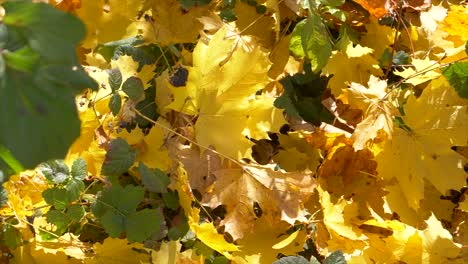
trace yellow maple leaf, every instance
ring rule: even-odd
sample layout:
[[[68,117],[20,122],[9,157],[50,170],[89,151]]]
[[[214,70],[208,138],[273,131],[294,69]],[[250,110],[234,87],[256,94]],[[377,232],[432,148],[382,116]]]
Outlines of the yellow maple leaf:
[[[125,239],[111,238],[107,238],[101,243],[96,243],[93,245],[94,249],[94,256],[88,259],[83,263],[88,264],[98,264],[102,263],[117,264],[146,263],[151,263],[150,258],[149,252],[145,252],[142,244],[135,243],[131,244]]]
[[[468,41],[468,29],[466,25],[466,21],[468,21],[468,7],[461,5],[451,5],[450,10],[445,18],[442,23],[442,29],[446,32],[453,36],[457,36],[464,42]]]
[[[202,264],[204,263],[202,255],[198,257],[192,249],[185,250],[181,253],[182,244],[178,241],[171,241],[167,242],[163,242],[158,251],[152,250],[151,253],[152,263],[155,264],[163,263],[166,264]]]
[[[256,96],[256,92],[264,88],[268,81],[268,69],[270,65],[267,54],[263,52],[259,46],[243,46],[241,41],[235,43],[234,39],[226,38],[226,29],[224,28],[216,33],[207,45],[201,41],[197,45],[193,54],[193,67],[189,67],[189,75],[186,87],[174,87],[172,91],[183,91],[175,94],[175,101],[167,107],[190,114],[199,114],[195,125],[196,141],[205,147],[214,146],[217,151],[227,156],[235,158],[242,158],[247,156],[253,143],[245,137],[258,139],[267,138],[267,131],[277,131],[286,122],[281,111],[273,106],[274,98],[268,98],[262,95]]]
[[[136,23],[138,14],[142,6],[142,0],[131,0],[123,2],[118,0],[111,0],[107,1],[103,0],[81,0],[81,7],[75,10],[78,17],[83,21],[86,26],[87,31],[87,35],[82,44],[83,47],[89,49],[93,49],[99,44],[126,38],[126,37],[138,35],[136,29],[131,27],[132,23]]]
[[[377,156],[379,176],[387,180],[396,179],[410,207],[415,209],[419,208],[419,201],[424,198],[424,185],[426,180],[436,187],[443,194],[449,189],[459,189],[464,186],[466,175],[463,169],[463,165],[468,160],[451,149],[452,146],[466,144],[468,127],[467,110],[468,101],[459,97],[451,86],[450,87],[444,77],[440,77],[437,81],[433,81],[423,92],[420,97],[410,96],[404,108],[405,114],[402,119],[406,127],[395,127],[392,140],[386,141],[382,151]]]
[[[79,264],[84,262],[80,259],[78,259],[68,256],[62,249],[56,250],[49,250],[46,248],[40,246],[33,242],[17,248],[12,252],[13,258],[9,263],[16,264],[39,263],[62,264]]]
[[[360,44],[367,47],[373,49],[373,58],[380,59],[385,49],[391,49],[390,45],[392,45],[395,39],[395,34],[397,34],[395,29],[384,25],[380,25],[377,19],[371,17],[371,21],[365,25],[367,32],[361,37]]]
[[[365,84],[369,79],[371,75],[378,76],[384,75],[382,71],[378,65],[378,61],[371,55],[373,51],[371,48],[361,46],[359,44],[354,47],[351,41],[347,46],[345,51],[334,51],[327,64],[322,71],[324,75],[328,76],[333,75],[329,81],[328,86],[335,97],[339,96],[348,83],[354,82],[356,83]]]
[[[351,138],[354,140],[353,147],[357,150],[365,149],[367,141],[377,138],[381,130],[385,131],[386,135],[391,138],[393,127],[393,117],[395,110],[389,99],[388,95],[387,82],[379,79],[371,75],[367,88],[360,84],[356,83],[351,83],[350,87],[343,90],[343,92],[338,99],[342,100],[343,102],[363,111],[364,114],[363,119],[356,127]]]
[[[230,252],[239,251],[238,246],[226,241],[223,235],[218,233],[213,223],[200,223],[200,209],[192,208],[191,205],[195,199],[188,181],[188,177],[187,173],[181,164],[179,164],[178,171],[178,177],[176,182],[172,186],[178,193],[180,205],[184,210],[186,216],[187,216],[190,229],[194,232],[198,239],[211,248],[224,255],[230,260],[232,257]]]
[[[461,245],[454,243],[449,231],[443,228],[441,222],[432,214],[424,223],[428,226],[421,231],[397,220],[384,219],[378,214],[370,210],[370,214],[364,220],[355,203],[341,199],[333,200],[329,193],[318,188],[320,194],[323,211],[323,218],[324,224],[328,231],[329,235],[319,239],[327,239],[327,250],[332,251],[340,249],[344,252],[347,263],[394,263],[401,261],[408,263],[445,263],[458,257]]]
[[[35,206],[42,205],[45,203],[41,193],[49,187],[45,178],[42,174],[38,173],[34,170],[27,170],[15,175],[12,175],[7,182],[3,183],[3,187],[8,194],[8,202],[6,206],[0,210],[2,215],[10,215],[19,218],[18,220],[24,220],[26,216],[30,216],[34,214]]]
[[[394,236],[397,244],[393,247],[395,251],[395,255],[399,256],[399,259],[407,263],[448,263],[450,259],[453,259],[458,256],[461,246],[453,242],[452,236],[448,230],[444,229],[441,222],[433,215],[426,221],[427,227],[423,230],[417,230],[407,226],[406,229],[401,232],[395,232]],[[402,243],[404,240],[408,240],[406,242]],[[464,263],[462,261],[458,263]]]
[[[143,141],[137,144],[137,149],[139,150],[137,155],[136,162],[141,161],[147,166],[151,168],[158,168],[164,171],[168,169],[172,163],[172,161],[169,156],[167,149],[164,145],[165,130],[156,124],[145,137],[144,135]],[[159,120],[157,124],[161,124],[165,125],[165,123]]]
[[[426,57],[425,59],[420,59],[412,58],[411,64],[415,67],[406,67],[403,71],[394,70],[394,74],[402,77],[406,79],[404,83],[409,83],[415,86],[423,83],[430,80],[437,78],[440,74],[439,67],[440,69],[440,64],[434,61],[433,61]]]
[[[271,48],[275,41],[275,19],[271,16],[260,14],[257,13],[255,5],[254,7],[244,2],[240,2],[235,4],[235,11],[238,19],[235,21],[239,34],[245,35],[251,35],[256,37],[263,46],[267,48]],[[273,1],[268,1],[271,5]]]
[[[322,158],[318,149],[306,143],[305,137],[310,135],[310,133],[291,132],[287,135],[279,134],[279,140],[281,148],[277,154],[273,156],[273,160],[283,169],[288,172],[297,171],[302,171],[308,169],[315,171],[320,163],[320,159]]]
[[[321,188],[332,194],[335,197],[341,197],[345,199],[354,201],[354,203],[361,211],[364,216],[368,210],[367,206],[378,212],[383,214],[383,208],[384,202],[383,197],[386,193],[384,183],[376,177],[376,173],[377,164],[371,151],[367,149],[355,151],[351,145],[341,143],[328,150],[328,155],[324,158],[323,163],[318,172],[319,176],[319,183]]]
[[[136,28],[141,32],[146,42],[155,43],[166,45],[177,43],[188,43],[195,42],[199,34],[199,32],[204,26],[196,19],[203,16],[208,16],[211,12],[208,6],[195,6],[186,11],[181,8],[178,0],[167,0],[163,1],[155,0],[149,0],[144,4],[152,9],[149,18],[136,24]]]
[[[253,229],[254,231],[238,241],[238,243],[242,250],[238,252],[233,252],[233,262],[241,264],[248,264],[252,263],[265,264],[273,263],[277,258],[278,254],[289,255],[294,255],[303,250],[303,246],[307,237],[305,230],[298,230],[289,235],[288,236],[287,230],[292,226],[284,222],[273,225],[267,221],[263,216],[255,221]]]
[[[283,220],[293,225],[296,221],[306,222],[307,218],[305,214],[303,203],[311,196],[316,185],[316,183],[310,171],[297,171],[289,173],[285,173],[280,171],[274,171],[267,166],[261,166],[247,165],[249,166],[226,168],[213,172],[216,176],[212,193],[205,195],[204,200],[206,204],[212,207],[218,206],[222,204],[226,206],[226,215],[222,222],[225,226],[225,230],[236,240],[253,231],[255,224],[255,219],[259,218],[254,209],[254,204],[257,203],[262,212],[262,217],[272,225],[277,223],[278,224]]]

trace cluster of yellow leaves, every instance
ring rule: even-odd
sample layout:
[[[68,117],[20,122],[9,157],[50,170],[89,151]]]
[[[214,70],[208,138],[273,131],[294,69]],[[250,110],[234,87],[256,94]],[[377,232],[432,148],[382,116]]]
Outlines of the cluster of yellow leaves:
[[[80,49],[86,70],[100,85],[99,91],[88,91],[76,98],[82,134],[70,148],[67,158],[68,163],[80,157],[88,163],[88,175],[102,179],[101,171],[108,141],[123,137],[138,154],[134,165],[141,161],[151,168],[158,168],[172,175],[171,188],[177,191],[191,230],[202,243],[236,263],[273,263],[279,254],[294,255],[303,250],[305,239],[313,239],[320,254],[325,255],[341,249],[349,263],[464,263],[468,239],[462,235],[468,224],[453,216],[467,213],[467,199],[457,206],[439,198],[450,190],[460,190],[465,186],[467,175],[463,168],[468,158],[452,150],[455,146],[466,146],[468,142],[468,100],[460,98],[440,72],[441,64],[468,57],[463,47],[468,38],[466,28],[467,8],[459,5],[444,7],[419,1],[405,1],[407,8],[424,11],[420,13],[421,26],[412,25],[401,31],[380,24],[373,18],[367,23],[359,43],[347,42],[332,53],[321,74],[330,77],[328,87],[333,97],[351,109],[363,112],[360,121],[346,133],[338,134],[317,128],[314,132],[301,130],[279,135],[279,150],[271,150],[271,163],[264,166],[251,164],[253,140],[269,140],[269,132],[279,133],[281,127],[288,122],[300,128],[294,120],[286,120],[281,110],[274,107],[275,93],[282,93],[282,87],[275,79],[299,72],[301,62],[290,56],[287,47],[289,35],[280,37],[280,23],[297,17],[292,1],[265,1],[272,15],[258,15],[254,8],[242,2],[235,6],[239,21],[224,24],[217,16],[215,3],[182,10],[177,0],[140,0],[124,1],[70,0],[51,3],[59,8],[76,14],[86,25],[88,34]],[[164,242],[158,252],[122,239],[106,239],[102,244],[86,245],[71,236],[58,238],[57,242],[47,244],[30,234],[23,239],[34,241],[12,252],[17,263],[134,263],[203,263],[205,258],[190,250],[182,252],[179,241]],[[95,51],[100,45],[136,35],[143,36],[144,42],[164,46],[187,42],[196,43],[193,52],[180,56],[179,66],[188,70],[188,79],[183,87],[175,87],[169,80],[170,71],[156,74],[156,64],[141,66],[130,56],[121,56],[116,60],[107,61]],[[124,80],[131,76],[139,77],[146,88],[156,83],[156,104],[161,117],[149,131],[119,129],[119,123],[134,120],[140,113],[134,111],[134,100],[123,101],[121,113],[114,116],[109,108],[110,90],[107,69],[120,68]],[[32,171],[11,178],[5,186],[9,193],[9,204],[1,212],[23,219],[29,211],[45,204],[40,194],[46,187],[43,179]],[[405,89],[390,85],[379,61],[386,49],[397,48],[396,38],[411,56],[410,64],[391,71],[404,79],[400,83],[415,89]],[[395,9],[394,1],[356,1],[378,18]],[[201,206],[226,208],[226,215],[218,222],[201,218]],[[461,231],[449,230],[441,224],[449,221]],[[73,252],[77,249],[93,249],[93,253]],[[304,228],[315,222],[316,233]],[[201,193],[201,199],[195,199],[194,191]]]

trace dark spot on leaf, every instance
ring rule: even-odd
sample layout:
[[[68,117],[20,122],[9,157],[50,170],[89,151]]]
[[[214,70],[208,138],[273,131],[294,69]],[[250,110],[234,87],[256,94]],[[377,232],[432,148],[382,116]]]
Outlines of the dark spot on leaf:
[[[257,218],[260,218],[262,216],[263,212],[263,211],[260,206],[258,202],[254,202],[253,205],[253,210]]]
[[[178,87],[185,86],[188,78],[188,70],[183,67],[178,67],[174,73],[169,77],[169,81],[173,86]]]

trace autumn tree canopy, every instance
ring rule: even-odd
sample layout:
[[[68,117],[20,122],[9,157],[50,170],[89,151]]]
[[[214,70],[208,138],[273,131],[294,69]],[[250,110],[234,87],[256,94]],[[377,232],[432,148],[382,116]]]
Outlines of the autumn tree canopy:
[[[468,180],[468,6],[464,1],[328,0],[87,0],[0,1],[0,181],[0,263],[265,263],[468,263]]]

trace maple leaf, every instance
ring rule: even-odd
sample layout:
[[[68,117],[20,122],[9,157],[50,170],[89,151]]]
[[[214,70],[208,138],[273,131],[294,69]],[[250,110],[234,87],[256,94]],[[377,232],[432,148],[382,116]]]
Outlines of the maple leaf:
[[[378,20],[372,17],[370,23],[366,24],[366,28],[367,32],[361,39],[360,44],[364,46],[368,47],[374,50],[373,54],[375,59],[380,59],[385,49],[390,49],[390,45],[392,45],[395,39],[395,34],[398,34],[396,30],[390,27],[384,26],[379,24]]]
[[[310,133],[291,132],[286,135],[279,134],[279,138],[281,148],[278,153],[273,156],[273,160],[283,169],[288,172],[298,171],[302,171],[308,169],[315,171],[319,164],[321,158],[320,151],[305,142],[305,137]]]
[[[395,70],[393,73],[406,79],[405,82],[411,84],[415,86],[436,78],[441,75],[439,71],[440,66],[438,62],[432,61],[428,58],[423,59],[412,59],[411,64],[415,67],[408,67],[401,71]]]
[[[135,22],[142,5],[142,0],[131,0],[124,3],[118,0],[112,0],[108,1],[100,0],[81,0],[81,7],[75,10],[77,16],[85,23],[87,30],[87,35],[81,46],[85,48],[90,49],[94,48],[99,44],[121,39],[131,36],[137,35],[136,27],[131,25]]]
[[[93,245],[94,251],[94,257],[87,260],[83,263],[90,264],[107,263],[111,264],[126,263],[134,263],[135,261],[145,263],[150,260],[150,254],[143,250],[143,245],[136,243],[131,244],[125,239],[111,238],[107,238],[101,243],[96,243]]]
[[[181,264],[185,263],[196,264],[200,264],[204,263],[202,256],[197,255],[192,249],[185,250],[181,253],[182,245],[179,241],[171,241],[167,242],[163,242],[158,251],[154,250],[151,251],[151,255],[152,263],[157,264],[161,263],[174,264]]]
[[[191,230],[194,232],[198,239],[208,246],[230,259],[232,258],[231,252],[237,251],[241,250],[235,245],[226,241],[223,235],[218,233],[213,223],[200,223],[200,209],[191,207],[192,203],[195,199],[188,181],[188,174],[180,163],[178,169],[178,176],[177,180],[172,187],[178,192],[180,206],[183,208],[188,220]]]
[[[405,116],[401,117],[404,126],[394,128],[392,139],[385,142],[383,149],[377,156],[379,175],[383,178],[389,180],[395,177],[410,207],[415,209],[419,208],[419,201],[424,198],[424,179],[426,179],[442,193],[449,189],[460,189],[464,184],[466,176],[462,165],[467,159],[450,149],[454,145],[466,145],[466,131],[468,131],[467,112],[467,101],[458,97],[454,89],[450,87],[444,77],[440,78],[432,82],[430,86],[425,89],[420,97],[410,96],[404,108]],[[448,182],[445,177],[451,177]],[[400,165],[395,167],[395,163]]]
[[[281,219],[293,225],[295,221],[307,222],[303,208],[303,204],[312,193],[315,187],[315,181],[312,176],[310,171],[286,173],[279,171],[274,171],[266,167],[250,165],[242,168],[238,167],[228,168],[223,169],[213,172],[216,176],[212,192],[204,197],[204,202],[211,207],[216,207],[222,204],[226,206],[226,215],[222,222],[226,229],[225,230],[231,234],[234,239],[242,238],[246,234],[252,232],[255,224],[254,220],[258,217],[254,211],[254,203],[258,203],[262,211],[262,217],[271,224],[279,223]]]
[[[390,139],[393,131],[393,117],[395,110],[389,99],[387,98],[388,92],[386,81],[381,80],[371,75],[367,88],[357,83],[351,83],[350,88],[344,89],[339,98],[345,103],[357,108],[363,110],[364,114],[363,119],[356,127],[352,137],[354,141],[353,146],[357,151],[365,148],[367,142],[376,138],[381,130],[385,131],[386,134]]]
[[[167,45],[175,43],[186,43],[195,42],[203,25],[196,19],[203,16],[208,16],[211,12],[208,6],[195,6],[186,11],[180,7],[180,1],[176,0],[167,0],[163,1],[151,0],[149,1],[145,1],[145,6],[150,8],[152,14],[146,20],[139,22],[136,26],[137,29],[141,31],[146,42],[153,43],[157,43],[163,45]]]
[[[2,214],[9,214],[14,213],[14,215],[20,219],[24,219],[25,216],[30,216],[34,213],[33,209],[37,204],[44,203],[44,200],[41,193],[48,188],[47,181],[43,175],[33,170],[27,170],[16,175],[12,175],[7,182],[2,185],[4,187],[8,195],[9,206],[1,210]]]
[[[344,88],[345,88],[347,83],[353,82],[363,84],[368,81],[371,75],[378,76],[384,75],[378,64],[377,60],[371,56],[373,50],[358,44],[354,48],[351,42],[346,46],[346,51],[334,51],[327,64],[322,71],[324,75],[328,76],[333,75],[329,81],[328,86],[335,97],[339,96]]]
[[[463,42],[468,41],[468,30],[465,23],[468,19],[468,8],[463,5],[452,5],[447,15],[443,21],[441,25],[443,30],[450,35],[459,37]]]
[[[193,67],[189,67],[189,75],[186,87],[175,87],[171,89],[175,92],[175,101],[168,107],[177,111],[181,111],[188,114],[198,114],[198,118],[195,124],[196,141],[203,146],[214,146],[217,151],[231,157],[238,158],[246,157],[253,143],[246,138],[262,139],[268,137],[267,131],[277,131],[285,121],[281,111],[273,107],[274,98],[268,98],[264,95],[256,96],[256,92],[262,89],[268,82],[268,69],[270,65],[267,54],[263,52],[259,46],[253,46],[243,47],[240,41],[236,44],[234,39],[225,38],[227,30],[223,28],[216,33],[207,45],[200,41],[193,52]],[[182,92],[176,91],[185,91],[185,97]]]
[[[387,193],[384,190],[384,182],[377,178],[376,173],[377,163],[374,159],[372,152],[366,149],[355,152],[352,146],[341,143],[328,150],[328,154],[324,159],[323,163],[318,172],[320,176],[319,181],[320,186],[325,190],[331,193],[336,197],[343,197],[344,199],[353,200],[363,213],[367,211],[368,206],[378,212],[383,212],[382,208],[384,203],[383,196]]]
[[[277,254],[290,255],[294,255],[301,251],[306,239],[306,233],[302,230],[298,230],[290,235],[287,233],[291,226],[284,222],[272,225],[263,216],[255,221],[253,232],[247,235],[242,239],[238,240],[237,242],[242,249],[242,251],[233,253],[233,260],[235,263],[246,264],[254,263],[267,264],[273,263],[277,258]]]
[[[271,48],[275,42],[275,33],[274,29],[276,25],[275,20],[272,16],[265,15],[260,17],[256,10],[256,7],[244,2],[240,2],[235,4],[235,12],[238,19],[235,21],[237,30],[243,35],[249,35],[257,37],[259,41],[263,46],[267,48]],[[271,0],[269,4],[273,4]]]
[[[386,220],[371,210],[369,218],[363,220],[356,204],[341,198],[334,202],[329,193],[318,188],[321,196],[324,224],[328,231],[327,250],[333,250],[342,249],[350,264],[367,262],[390,263],[401,261],[409,263],[429,263],[433,260],[439,263],[447,262],[451,258],[457,257],[460,251],[460,245],[453,242],[450,233],[442,227],[441,222],[432,214],[426,222],[427,226],[424,230],[419,230],[396,220]],[[326,236],[320,239],[327,239]]]

